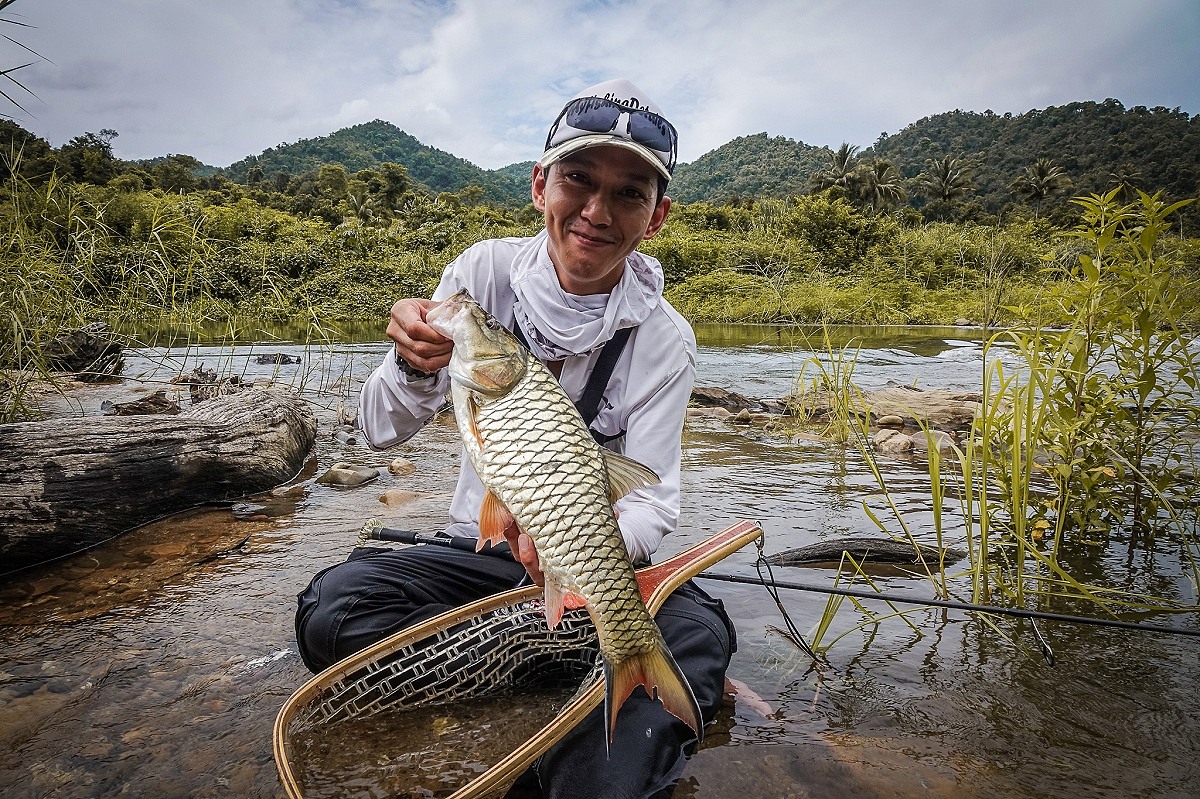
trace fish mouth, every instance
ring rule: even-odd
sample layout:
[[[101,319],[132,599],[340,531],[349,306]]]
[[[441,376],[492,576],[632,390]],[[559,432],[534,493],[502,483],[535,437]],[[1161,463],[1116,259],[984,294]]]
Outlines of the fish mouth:
[[[469,293],[466,289],[462,289],[456,293],[428,311],[426,315],[426,322],[446,335],[448,335],[454,319],[468,301],[474,302]]]

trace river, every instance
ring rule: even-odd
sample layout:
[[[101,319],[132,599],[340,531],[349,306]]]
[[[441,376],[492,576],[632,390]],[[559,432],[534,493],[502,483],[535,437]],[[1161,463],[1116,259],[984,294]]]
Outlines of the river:
[[[271,753],[271,726],[282,703],[309,676],[297,656],[292,626],[296,595],[314,572],[346,557],[364,520],[379,516],[390,526],[429,531],[440,528],[458,465],[453,424],[435,422],[406,444],[380,454],[333,439],[339,406],[352,411],[361,381],[386,351],[374,329],[346,329],[332,343],[304,344],[303,330],[242,331],[239,342],[173,340],[164,330],[128,356],[125,375],[141,380],[75,394],[60,413],[97,414],[101,402],[198,366],[295,385],[315,404],[320,424],[316,455],[297,482],[310,481],[299,497],[247,497],[248,508],[204,508],[160,520],[71,559],[22,573],[0,587],[0,795],[7,797],[282,797]],[[762,700],[737,699],[724,710],[686,771],[676,797],[993,797],[1007,799],[1072,796],[1177,799],[1200,796],[1200,638],[1046,622],[1038,627],[1055,654],[1055,666],[1044,660],[1028,622],[998,618],[989,624],[961,611],[915,608],[902,620],[872,623],[846,600],[827,633],[829,667],[817,671],[781,633],[782,611],[762,587],[708,581],[703,587],[724,600],[737,626],[739,647],[729,673]],[[762,523],[767,553],[844,535],[879,534],[863,503],[895,531],[878,485],[858,451],[702,417],[690,419],[685,434],[682,526],[666,545],[667,555],[743,518]],[[984,360],[982,335],[968,328],[833,330],[833,344],[859,347],[854,380],[865,389],[895,384],[978,391]],[[805,361],[826,351],[821,336],[767,327],[699,326],[699,382],[758,398],[777,398],[790,389]],[[890,495],[917,539],[934,542],[928,475],[920,459],[885,462]],[[353,490],[311,483],[311,478],[341,460],[381,467],[402,456],[418,467],[412,475],[390,475]],[[825,595],[783,590],[783,609],[806,636],[822,616]],[[928,583],[891,569],[873,577],[879,590],[931,597]],[[777,579],[832,586],[833,569],[775,567]],[[755,551],[733,555],[713,571],[754,577]],[[964,526],[953,501],[945,508],[946,544],[962,546]],[[1140,621],[1197,629],[1200,617],[1140,614]],[[254,356],[279,352],[300,357],[300,365],[259,365]],[[407,501],[387,506],[379,497],[390,488],[412,492]],[[1195,603],[1194,587],[1174,576],[1181,597]]]

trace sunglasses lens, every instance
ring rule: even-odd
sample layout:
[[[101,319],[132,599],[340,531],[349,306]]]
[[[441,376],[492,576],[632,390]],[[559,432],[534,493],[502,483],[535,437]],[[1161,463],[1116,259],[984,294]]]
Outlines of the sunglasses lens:
[[[666,121],[657,115],[646,112],[634,112],[630,118],[630,136],[636,142],[655,150],[663,152],[671,152],[674,148],[674,132]]]
[[[565,119],[567,125],[576,129],[599,133],[607,133],[613,129],[623,109],[609,101],[598,98],[586,98],[572,103],[566,112]]]

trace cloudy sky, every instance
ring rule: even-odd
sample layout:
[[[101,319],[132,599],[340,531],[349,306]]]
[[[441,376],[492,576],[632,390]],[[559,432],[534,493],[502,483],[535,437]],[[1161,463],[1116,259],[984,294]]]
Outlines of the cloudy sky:
[[[1017,113],[1082,100],[1118,99],[1126,106],[1162,106],[1200,114],[1200,0],[473,0],[16,0],[0,16],[32,26],[5,25],[0,31],[45,57],[16,74],[36,97],[5,87],[29,112],[8,108],[13,119],[57,147],[82,132],[116,129],[115,153],[126,160],[183,152],[220,167],[267,149],[377,118],[390,121],[422,141],[489,169],[535,158],[563,101],[587,85],[616,76],[629,78],[660,104],[681,133],[680,162],[689,162],[738,136],[765,132],[815,145],[870,145],[883,132],[893,133],[922,117],[955,109]],[[7,41],[0,40],[4,68],[35,59]]]

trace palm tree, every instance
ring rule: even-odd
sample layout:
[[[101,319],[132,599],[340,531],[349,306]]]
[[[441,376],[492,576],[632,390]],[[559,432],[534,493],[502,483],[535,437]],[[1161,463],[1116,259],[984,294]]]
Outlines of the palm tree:
[[[1040,212],[1042,204],[1053,195],[1073,186],[1073,182],[1069,176],[1049,158],[1039,158],[1010,184],[1010,190],[1034,204],[1035,218]]]
[[[1137,196],[1143,182],[1143,174],[1134,166],[1127,163],[1122,165],[1109,175],[1110,188],[1119,188],[1121,200],[1127,203],[1132,202]]]
[[[854,181],[858,197],[865,202],[872,211],[877,213],[882,210],[889,210],[904,202],[908,198],[903,179],[893,162],[887,159],[877,159],[861,165],[856,170],[858,178]]]
[[[973,169],[970,164],[954,156],[947,156],[939,159],[926,159],[926,170],[914,179],[913,186],[916,192],[932,200],[923,210],[926,215],[942,219],[950,218],[954,203],[979,187],[973,180]]]
[[[973,180],[973,168],[967,163],[954,156],[946,156],[940,159],[926,159],[926,171],[918,175],[914,182],[914,187],[918,193],[929,198],[947,203],[965,196],[978,187]]]
[[[837,186],[845,189],[849,194],[854,181],[855,161],[859,147],[843,142],[838,151],[830,153],[830,162],[829,166],[814,173],[810,178],[810,185],[815,193]]]

